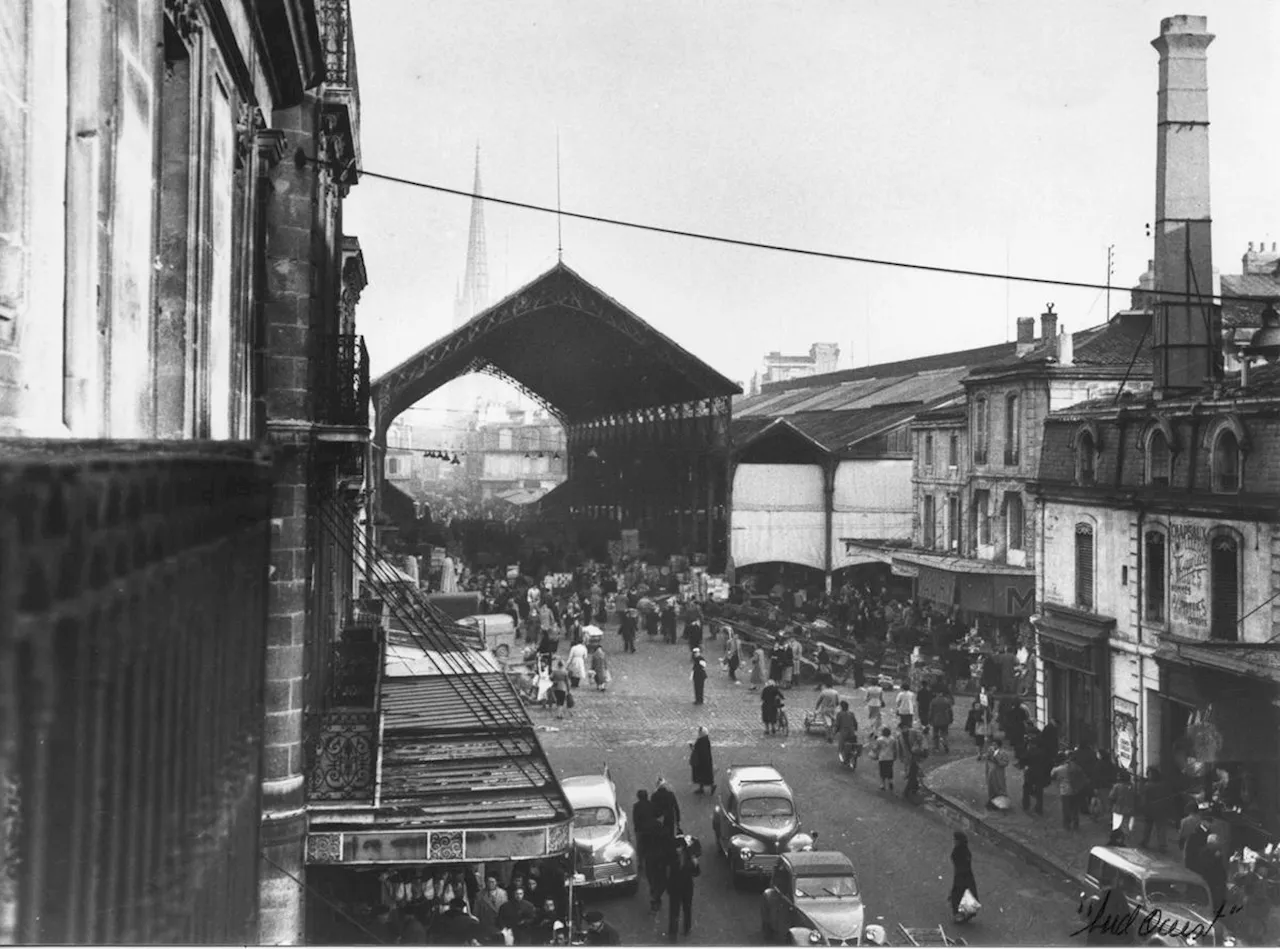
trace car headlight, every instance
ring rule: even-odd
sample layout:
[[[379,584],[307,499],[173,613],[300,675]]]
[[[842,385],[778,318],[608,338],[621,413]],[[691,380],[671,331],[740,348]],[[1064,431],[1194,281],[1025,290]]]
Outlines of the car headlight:
[[[787,842],[785,849],[792,851],[808,851],[813,849],[813,839],[808,834],[798,833]]]
[[[748,848],[744,847],[740,849],[739,854],[740,858],[745,862],[750,861],[754,856],[754,852]]]
[[[631,855],[627,854],[622,854],[617,857],[617,863],[622,867],[628,867],[633,863]]]
[[[809,934],[809,942],[812,944],[820,944],[824,942],[823,936],[821,934],[818,930],[811,930]]]

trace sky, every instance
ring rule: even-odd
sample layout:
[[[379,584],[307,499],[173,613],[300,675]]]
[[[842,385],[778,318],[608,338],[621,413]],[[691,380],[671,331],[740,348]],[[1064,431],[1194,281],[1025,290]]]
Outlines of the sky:
[[[1280,119],[1280,1],[1206,0],[1187,6],[1136,0],[422,0],[351,0],[360,85],[362,165],[371,171],[470,191],[477,144],[485,194],[555,207],[559,140],[561,201],[565,210],[780,245],[925,264],[1104,283],[1108,245],[1114,245],[1114,286],[1133,286],[1152,254],[1145,228],[1154,219],[1157,55],[1150,45],[1164,16],[1203,14],[1216,38],[1208,50],[1214,261],[1220,272],[1237,273],[1249,241],[1280,242]],[[1016,317],[1037,315],[1050,301],[1071,331],[1105,320],[1104,292],[1019,284],[800,257],[562,219],[564,261],[590,282],[731,379],[746,383],[770,350],[803,354],[817,340],[839,343],[842,368],[984,345],[1009,339]],[[357,311],[376,376],[452,329],[453,301],[465,267],[470,199],[364,178],[346,201],[344,229],[361,240],[370,282]],[[557,260],[557,217],[489,204],[485,207],[491,301],[545,273]],[[1112,293],[1112,312],[1127,304],[1127,294]]]

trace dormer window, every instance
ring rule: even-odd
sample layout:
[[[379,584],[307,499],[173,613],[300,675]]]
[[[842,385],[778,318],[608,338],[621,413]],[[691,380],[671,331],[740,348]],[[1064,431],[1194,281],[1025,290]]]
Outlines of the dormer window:
[[[1224,428],[1213,443],[1213,490],[1218,493],[1237,493],[1241,486],[1241,458],[1240,443],[1235,433],[1229,428]]]
[[[1092,485],[1096,483],[1096,440],[1091,431],[1085,430],[1080,433],[1077,440],[1076,479],[1079,485]]]
[[[1146,464],[1146,484],[1157,486],[1166,486],[1170,485],[1171,469],[1171,451],[1169,441],[1163,430],[1159,428],[1154,428],[1147,441]]]

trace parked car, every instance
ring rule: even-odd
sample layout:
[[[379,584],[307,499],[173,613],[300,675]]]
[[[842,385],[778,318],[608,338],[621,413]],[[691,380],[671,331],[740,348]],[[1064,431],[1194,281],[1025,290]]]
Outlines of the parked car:
[[[791,852],[782,856],[776,866],[762,902],[762,928],[766,941],[781,939],[795,945],[824,945],[845,946],[862,944],[864,908],[852,862],[845,854],[836,851]]]
[[[736,882],[744,878],[767,879],[784,853],[812,850],[817,834],[802,833],[792,790],[777,770],[767,765],[731,765],[725,773],[723,785],[713,811],[712,828],[719,853],[728,859]]]
[[[1096,846],[1090,850],[1084,877],[1086,888],[1080,895],[1079,911],[1083,919],[1094,919],[1101,895],[1111,888],[1124,897],[1125,905],[1107,908],[1106,916],[1114,918],[1136,910],[1132,923],[1125,928],[1134,945],[1195,946],[1235,945],[1221,922],[1215,923],[1215,911],[1207,884],[1200,875],[1185,868],[1180,862],[1135,848]]]
[[[484,648],[493,653],[501,662],[516,661],[521,658],[517,645],[517,632],[514,621],[508,614],[477,614],[460,619],[458,624],[479,631]]]
[[[583,877],[576,885],[596,888],[619,886],[634,892],[638,888],[639,876],[636,854],[626,813],[618,804],[616,788],[606,768],[603,774],[570,777],[562,780],[561,785],[573,810],[574,870]]]

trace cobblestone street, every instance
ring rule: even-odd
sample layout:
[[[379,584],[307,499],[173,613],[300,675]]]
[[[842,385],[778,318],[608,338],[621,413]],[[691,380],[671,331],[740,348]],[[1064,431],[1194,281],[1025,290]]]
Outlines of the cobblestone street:
[[[881,922],[893,937],[897,924],[918,927],[943,925],[975,945],[1035,944],[1066,945],[1075,927],[1076,892],[971,834],[971,843],[983,912],[963,928],[951,923],[945,901],[950,882],[951,825],[930,804],[914,805],[898,797],[880,793],[873,769],[865,759],[853,775],[839,768],[829,744],[796,728],[788,739],[764,737],[759,718],[758,694],[731,684],[719,666],[724,641],[704,644],[712,669],[703,706],[693,705],[686,647],[640,638],[636,655],[622,655],[620,641],[611,625],[605,639],[613,679],[606,693],[580,688],[573,716],[557,722],[545,711],[533,710],[543,745],[560,777],[597,771],[608,762],[623,803],[629,808],[638,787],[652,788],[657,775],[669,777],[679,797],[685,829],[710,842],[711,799],[694,795],[688,779],[688,745],[700,723],[710,728],[718,773],[731,763],[772,762],[793,786],[804,827],[821,832],[820,847],[844,850],[856,865],[869,922]],[[735,889],[722,859],[708,846],[695,901],[693,932],[686,942],[699,945],[760,944],[759,890]],[[665,942],[666,909],[650,914],[644,890],[634,897],[599,894],[592,897],[630,944]],[[811,685],[787,692],[790,716],[797,725],[816,697]],[[854,712],[865,722],[864,708],[857,694],[849,694]]]

